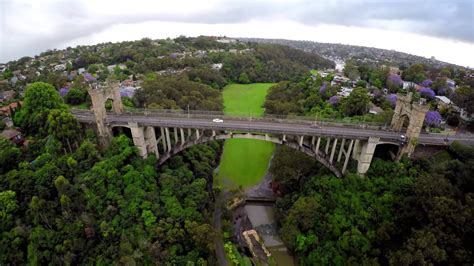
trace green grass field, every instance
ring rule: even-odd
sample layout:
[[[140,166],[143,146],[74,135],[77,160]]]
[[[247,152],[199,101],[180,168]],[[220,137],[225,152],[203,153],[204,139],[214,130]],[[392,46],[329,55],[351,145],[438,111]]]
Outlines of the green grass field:
[[[217,177],[217,183],[228,189],[241,186],[245,188],[256,185],[266,173],[268,165],[275,148],[273,143],[258,140],[244,139],[234,139],[225,141],[224,149],[219,168],[219,173]],[[263,104],[268,90],[274,83],[257,83],[255,84],[232,84],[225,87],[223,91],[224,105],[224,110],[227,115],[243,115],[260,116],[264,114]]]
[[[266,94],[269,88],[275,84],[273,83],[254,83],[252,84],[231,84],[226,86],[223,90],[224,108],[224,112],[228,115],[244,115],[259,116],[263,115],[264,111],[262,107],[264,103]]]

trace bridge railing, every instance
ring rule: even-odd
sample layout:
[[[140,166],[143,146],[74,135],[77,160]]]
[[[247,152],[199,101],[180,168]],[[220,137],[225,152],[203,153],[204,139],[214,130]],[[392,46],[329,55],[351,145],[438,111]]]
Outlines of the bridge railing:
[[[360,122],[332,119],[325,119],[306,116],[286,115],[277,115],[265,114],[262,116],[251,116],[244,113],[236,114],[236,113],[229,115],[221,111],[202,111],[190,110],[188,111],[184,110],[162,109],[134,109],[132,110],[126,110],[124,114],[132,116],[164,117],[162,116],[170,117],[185,118],[208,119],[220,118],[224,120],[254,121],[288,123],[309,124],[316,126],[330,126],[341,127],[360,128],[384,130],[388,128],[386,124],[373,122]],[[71,109],[75,113],[93,113],[90,110],[78,109]],[[110,111],[109,114],[114,115]]]

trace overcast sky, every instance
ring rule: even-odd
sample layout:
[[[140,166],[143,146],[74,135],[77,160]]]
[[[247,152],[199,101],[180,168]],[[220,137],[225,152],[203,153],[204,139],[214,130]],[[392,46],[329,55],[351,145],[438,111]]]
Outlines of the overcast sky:
[[[322,0],[294,1],[234,1],[198,0],[192,1],[98,0],[94,1],[84,0],[0,0],[0,62],[18,59],[23,56],[32,56],[49,49],[111,41],[135,40],[147,37],[154,39],[179,36],[222,35],[237,37],[249,37],[276,38],[350,44],[397,50],[427,57],[434,56],[440,60],[462,65],[474,67],[474,0]]]

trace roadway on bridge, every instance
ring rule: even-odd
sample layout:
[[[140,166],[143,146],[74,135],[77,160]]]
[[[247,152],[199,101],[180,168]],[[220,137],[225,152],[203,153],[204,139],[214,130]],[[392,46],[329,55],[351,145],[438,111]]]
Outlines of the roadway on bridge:
[[[231,117],[223,117],[223,123],[217,123],[212,121],[212,117],[202,118],[188,117],[181,115],[177,116],[172,114],[153,115],[123,114],[108,114],[106,122],[112,126],[127,126],[129,122],[135,122],[141,125],[160,127],[169,127],[194,128],[216,130],[239,131],[280,134],[297,135],[314,136],[312,135],[336,138],[361,139],[367,139],[370,137],[380,137],[381,142],[402,142],[401,135],[403,133],[384,130],[378,130],[362,128],[357,128],[355,123],[349,126],[339,126],[313,125],[310,121],[306,122],[283,119],[276,121],[267,121],[259,119],[249,119],[245,120],[241,118]],[[446,135],[438,134],[421,134],[418,141],[419,144],[436,145],[445,145]],[[470,145],[474,145],[474,137],[471,135],[462,135],[448,136],[449,142],[458,141],[463,144]],[[80,122],[94,123],[94,117],[91,112],[79,111],[72,112]]]

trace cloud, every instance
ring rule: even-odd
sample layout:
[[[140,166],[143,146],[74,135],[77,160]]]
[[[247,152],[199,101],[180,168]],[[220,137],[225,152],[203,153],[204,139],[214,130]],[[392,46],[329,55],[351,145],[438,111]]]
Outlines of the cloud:
[[[0,61],[15,59],[27,55],[32,55],[51,48],[62,48],[65,44],[74,45],[81,44],[73,40],[87,41],[103,32],[109,32],[121,25],[139,25],[143,23],[160,22],[185,23],[192,25],[201,25],[193,35],[204,34],[204,28],[212,28],[212,25],[227,25],[232,28],[256,20],[270,23],[276,21],[288,21],[302,26],[318,28],[327,25],[353,27],[412,33],[470,43],[474,43],[473,0],[418,0],[414,1],[350,0],[309,1],[184,1],[178,0],[162,2],[139,0],[130,1],[112,0],[93,1],[85,0],[42,0],[0,0]],[[164,36],[156,33],[168,31],[170,29],[156,29],[147,36]],[[133,35],[133,32],[122,32],[122,40],[129,39],[128,35]],[[291,28],[289,32],[281,32],[283,37],[291,35]],[[176,36],[185,33],[176,31]],[[262,33],[269,29],[261,28]],[[304,39],[318,40],[310,37]]]

